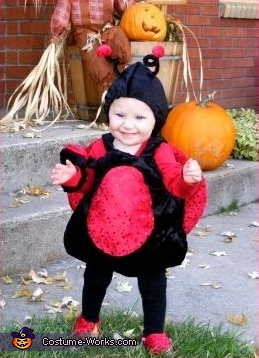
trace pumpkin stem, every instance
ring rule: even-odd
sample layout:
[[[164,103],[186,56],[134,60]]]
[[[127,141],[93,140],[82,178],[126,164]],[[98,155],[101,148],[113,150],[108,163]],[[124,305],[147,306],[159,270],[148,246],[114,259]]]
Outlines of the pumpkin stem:
[[[214,91],[213,93],[207,95],[207,97],[206,97],[199,102],[198,105],[203,108],[206,107],[207,103],[209,103],[209,102],[214,100],[214,97],[217,92],[218,91]]]

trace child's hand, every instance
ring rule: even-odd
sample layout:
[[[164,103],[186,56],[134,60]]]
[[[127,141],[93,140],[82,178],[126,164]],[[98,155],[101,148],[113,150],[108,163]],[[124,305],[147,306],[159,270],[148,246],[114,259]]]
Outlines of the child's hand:
[[[68,160],[66,160],[66,164],[65,165],[61,164],[56,164],[52,171],[51,177],[52,181],[53,184],[57,184],[61,185],[63,184],[74,176],[77,171],[75,166]]]
[[[183,167],[183,178],[186,183],[188,183],[193,184],[201,181],[202,179],[202,172],[200,167],[197,161],[191,158],[190,157]]]

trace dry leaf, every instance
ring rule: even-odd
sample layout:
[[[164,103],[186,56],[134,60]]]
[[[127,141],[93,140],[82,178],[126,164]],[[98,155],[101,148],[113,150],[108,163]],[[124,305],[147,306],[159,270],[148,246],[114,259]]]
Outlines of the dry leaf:
[[[71,297],[70,296],[66,296],[62,299],[61,306],[59,307],[64,308],[68,308],[72,309],[76,308],[79,304],[79,302],[75,300]]]
[[[14,200],[10,202],[9,207],[15,208],[19,207],[24,204],[28,204],[31,200],[29,199],[14,199]]]
[[[117,291],[120,292],[130,292],[132,289],[132,285],[128,285],[130,284],[127,282],[119,282],[116,287]]]
[[[226,318],[228,321],[234,324],[239,326],[243,326],[247,324],[247,316],[243,313],[239,315],[227,315]]]
[[[12,284],[13,282],[13,281],[11,277],[7,275],[8,276],[3,277],[3,280],[5,284]]]
[[[55,275],[52,278],[54,283],[55,282],[66,282],[67,284],[68,280],[66,276],[67,274],[65,270],[62,274],[59,273]]]
[[[206,269],[210,269],[210,266],[208,265],[199,265],[198,268]]]
[[[195,237],[196,236],[203,237],[210,235],[210,232],[204,231],[198,231],[194,232]]]
[[[37,274],[40,278],[41,277],[47,278],[48,277],[48,273],[46,269],[42,269],[42,271],[38,271]]]
[[[234,238],[239,236],[236,234],[236,233],[228,231],[224,231],[226,232],[222,232],[221,235],[222,236],[227,237],[227,238],[232,240]]]
[[[22,277],[22,281],[26,284],[28,284],[32,282],[39,284],[44,284],[49,285],[53,283],[51,278],[46,277],[42,277],[37,274],[32,268],[29,273],[25,276]]]
[[[17,290],[13,296],[10,298],[14,298],[25,297],[29,299],[30,298],[32,294],[30,289],[28,288],[22,288],[18,290]]]
[[[252,278],[253,279],[258,279],[259,278],[259,274],[258,271],[253,271],[252,273],[248,273],[248,276]]]
[[[250,223],[249,226],[250,227],[259,227],[259,222],[258,221],[254,221]]]
[[[133,329],[128,330],[124,332],[123,331],[123,336],[129,338],[134,338],[134,333],[133,335],[134,331],[134,327]]]
[[[47,189],[43,187],[37,186],[30,184],[29,184],[24,188],[24,192],[29,195],[35,196],[48,197],[50,196],[50,194],[47,190]]]
[[[205,282],[207,283],[202,283],[199,285],[204,286],[209,286],[215,289],[221,288],[221,285],[219,283],[215,282]]]
[[[6,304],[4,300],[2,300],[4,299],[0,300],[0,309],[3,310],[5,305]]]
[[[31,301],[40,301],[44,300],[42,298],[44,291],[40,288],[39,288],[35,290],[32,294],[30,298]]]
[[[62,311],[60,307],[57,307],[57,308],[46,305],[45,307],[46,313],[52,314],[61,313],[62,313]]]
[[[171,273],[171,269],[169,268],[167,268],[166,271],[166,275],[167,279],[173,279],[175,276]]]
[[[63,283],[59,285],[61,287],[66,290],[71,289],[73,286],[74,285],[70,282],[65,282],[67,283]]]
[[[73,321],[76,315],[74,311],[72,310],[71,310],[65,314],[64,317],[67,321]]]
[[[204,228],[201,230],[194,232],[194,235],[202,237],[207,236],[209,235],[212,230],[212,227],[210,225],[206,225],[205,228]]]
[[[123,338],[118,332],[114,332],[113,335],[113,337],[112,338],[116,340],[123,340]]]
[[[85,269],[86,267],[86,265],[85,265],[81,264],[83,265],[79,265],[75,268],[80,269]],[[62,188],[62,190],[63,190],[63,189]]]
[[[182,263],[179,267],[182,268],[187,268],[189,266],[190,262],[190,260],[186,258],[185,258]]]
[[[226,256],[227,255],[225,251],[214,251],[209,254],[219,257],[220,256]]]

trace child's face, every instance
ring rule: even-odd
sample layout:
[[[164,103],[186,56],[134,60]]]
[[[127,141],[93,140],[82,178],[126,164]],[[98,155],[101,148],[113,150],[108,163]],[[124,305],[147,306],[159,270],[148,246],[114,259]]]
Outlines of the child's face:
[[[149,106],[145,103],[139,100],[132,98],[122,97],[113,101],[110,107],[109,114],[109,123],[110,131],[117,141],[121,142],[125,146],[132,147],[140,145],[150,137],[152,132],[155,125],[155,118],[153,112]]]

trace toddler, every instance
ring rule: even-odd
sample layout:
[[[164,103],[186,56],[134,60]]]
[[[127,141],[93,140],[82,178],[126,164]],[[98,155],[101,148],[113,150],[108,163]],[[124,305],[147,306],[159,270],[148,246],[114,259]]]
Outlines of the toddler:
[[[139,291],[141,296],[144,316],[142,342],[145,348],[154,355],[172,352],[173,345],[171,340],[164,331],[166,308],[166,268],[181,264],[187,252],[187,235],[202,215],[206,200],[206,184],[200,167],[196,160],[187,157],[176,148],[158,136],[168,114],[168,105],[163,87],[157,76],[159,69],[159,59],[152,55],[147,55],[142,62],[132,64],[122,71],[108,90],[105,98],[104,111],[108,118],[110,132],[103,135],[85,148],[70,143],[61,152],[61,164],[56,164],[52,171],[52,183],[61,185],[67,193],[70,206],[74,211],[68,223],[64,236],[65,248],[69,254],[87,263],[84,275],[84,283],[82,297],[82,313],[77,319],[72,332],[77,335],[90,334],[98,334],[101,327],[100,314],[101,306],[114,271],[124,275],[137,277]]]

